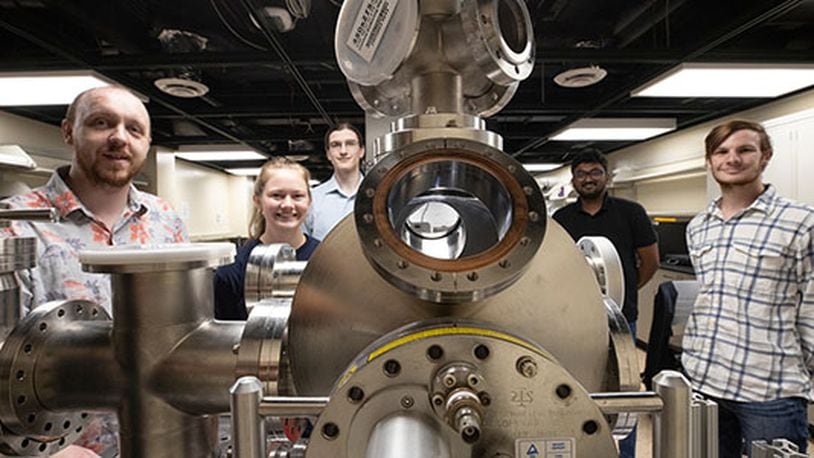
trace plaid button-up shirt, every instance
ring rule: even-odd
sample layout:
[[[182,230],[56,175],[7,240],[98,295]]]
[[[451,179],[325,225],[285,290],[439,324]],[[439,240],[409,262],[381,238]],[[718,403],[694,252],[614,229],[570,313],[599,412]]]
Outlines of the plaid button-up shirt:
[[[78,252],[83,249],[114,245],[157,244],[185,242],[188,238],[184,223],[167,202],[155,196],[141,192],[131,185],[127,205],[119,219],[111,229],[85,208],[63,179],[69,167],[63,167],[53,174],[46,185],[27,194],[10,197],[4,201],[12,208],[56,208],[61,221],[57,223],[25,222],[14,222],[10,227],[0,231],[0,237],[17,236],[37,237],[37,266],[20,274],[23,292],[23,306],[28,310],[44,302],[65,299],[84,299],[96,302],[111,313],[111,289],[109,275],[83,272],[78,259]]]
[[[789,397],[801,397],[813,401],[811,375],[814,371],[814,283],[812,264],[814,260],[814,208],[778,196],[770,185],[751,205],[725,221],[716,201],[691,221],[687,228],[688,247],[700,286],[699,294],[688,322],[684,337],[682,361],[695,389],[711,396],[743,402],[760,402]]]

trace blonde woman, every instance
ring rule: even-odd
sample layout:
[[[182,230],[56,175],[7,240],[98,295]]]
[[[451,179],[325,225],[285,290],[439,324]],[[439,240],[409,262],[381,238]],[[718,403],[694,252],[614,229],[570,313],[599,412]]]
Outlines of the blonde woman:
[[[278,157],[265,163],[254,184],[253,200],[254,208],[249,230],[250,239],[238,250],[234,263],[217,269],[215,276],[215,317],[224,320],[242,320],[248,318],[244,297],[244,282],[246,267],[250,252],[259,244],[286,243],[296,249],[296,260],[307,260],[319,244],[318,240],[304,234],[301,227],[311,203],[311,195],[309,186],[310,174],[306,168],[286,158]]]

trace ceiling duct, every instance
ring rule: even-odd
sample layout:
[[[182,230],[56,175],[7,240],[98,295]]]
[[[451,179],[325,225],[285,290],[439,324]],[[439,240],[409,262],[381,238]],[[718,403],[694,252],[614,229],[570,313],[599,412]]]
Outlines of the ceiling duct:
[[[201,97],[209,92],[209,88],[201,82],[200,72],[190,67],[182,67],[176,70],[170,71],[166,77],[155,80],[154,85],[161,91],[174,97],[187,98]],[[169,54],[196,53],[204,51],[209,40],[205,37],[191,32],[173,29],[164,29],[159,33],[158,38],[165,52]]]
[[[209,92],[209,88],[205,85],[186,76],[181,75],[178,77],[160,78],[154,82],[155,86],[164,93],[177,97],[184,98],[190,98],[201,97]]]
[[[588,66],[575,68],[570,68],[558,74],[554,78],[554,82],[561,87],[570,88],[581,88],[593,85],[603,80],[607,75],[607,71],[598,65],[593,64]],[[585,40],[577,43],[574,48],[584,48],[599,49],[603,47],[602,41]]]
[[[606,70],[598,66],[593,65],[587,67],[573,68],[560,73],[554,77],[555,83],[562,87],[569,88],[580,88],[589,86],[597,83],[604,79],[607,74]]]

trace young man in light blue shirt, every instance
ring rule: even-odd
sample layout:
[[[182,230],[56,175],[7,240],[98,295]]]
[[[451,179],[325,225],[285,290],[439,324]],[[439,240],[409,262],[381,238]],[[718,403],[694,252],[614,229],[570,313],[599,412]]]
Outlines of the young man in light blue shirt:
[[[310,236],[318,240],[324,240],[328,233],[340,220],[353,211],[356,193],[362,180],[362,174],[360,170],[360,163],[365,154],[364,146],[361,134],[357,128],[348,123],[340,123],[328,131],[325,136],[325,142],[326,154],[335,171],[329,180],[316,187],[312,191],[313,200],[305,224],[305,232]]]

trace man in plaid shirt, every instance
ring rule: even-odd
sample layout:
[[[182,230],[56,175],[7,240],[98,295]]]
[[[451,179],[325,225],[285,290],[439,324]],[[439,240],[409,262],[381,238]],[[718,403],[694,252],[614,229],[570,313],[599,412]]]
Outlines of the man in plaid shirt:
[[[705,139],[707,168],[721,188],[721,196],[691,221],[687,228],[688,247],[700,286],[699,293],[685,331],[682,361],[695,389],[719,403],[719,454],[720,458],[737,457],[750,449],[752,441],[785,438],[795,443],[805,452],[808,434],[806,412],[808,402],[812,400],[811,374],[814,369],[814,279],[811,272],[814,259],[814,208],[779,196],[771,185],[762,183],[761,176],[773,153],[768,135],[760,124],[741,120],[733,120],[715,127]]]

